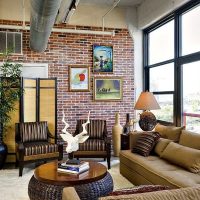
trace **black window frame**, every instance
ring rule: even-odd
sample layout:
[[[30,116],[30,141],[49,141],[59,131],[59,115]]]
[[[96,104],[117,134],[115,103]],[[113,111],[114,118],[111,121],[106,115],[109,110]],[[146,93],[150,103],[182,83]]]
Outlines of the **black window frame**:
[[[143,81],[144,88],[143,86],[144,91],[149,90],[150,86],[150,74],[149,72],[150,68],[157,67],[166,64],[170,63],[174,63],[174,91],[164,91],[154,92],[152,93],[156,95],[163,94],[173,94],[174,98],[173,99],[173,123],[158,120],[159,123],[166,124],[172,124],[177,126],[181,126],[182,124],[182,108],[183,104],[182,95],[182,87],[183,83],[182,74],[182,65],[185,64],[197,61],[200,61],[200,51],[186,55],[182,56],[181,53],[181,15],[187,12],[197,6],[200,6],[200,0],[194,0],[196,1],[191,1],[187,3],[167,16],[155,23],[143,30],[143,71],[144,83]],[[149,45],[148,47],[149,40],[148,42],[149,33],[164,25],[171,20],[174,20],[174,57],[175,58],[164,61],[150,65],[148,64],[149,52]]]

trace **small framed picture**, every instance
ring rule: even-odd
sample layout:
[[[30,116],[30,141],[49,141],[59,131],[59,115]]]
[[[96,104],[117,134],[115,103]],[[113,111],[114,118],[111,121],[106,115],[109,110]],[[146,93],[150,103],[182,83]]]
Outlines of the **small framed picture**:
[[[105,45],[107,46],[97,45],[93,45],[93,72],[108,73],[113,73],[113,46]]]
[[[69,91],[90,91],[90,68],[86,66],[69,66]]]
[[[113,78],[107,78],[103,77],[99,78],[95,77],[94,80],[94,92],[93,96],[95,101],[109,101],[118,100],[122,100],[122,89],[123,85],[122,80],[123,82],[122,78],[115,77]]]

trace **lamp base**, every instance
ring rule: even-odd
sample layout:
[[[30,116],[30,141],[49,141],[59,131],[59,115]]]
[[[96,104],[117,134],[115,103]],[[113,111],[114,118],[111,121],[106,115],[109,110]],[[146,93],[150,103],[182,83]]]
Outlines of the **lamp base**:
[[[140,114],[140,118],[139,123],[140,128],[144,131],[152,131],[154,128],[157,122],[155,115],[152,112],[148,111],[144,111],[144,112]]]

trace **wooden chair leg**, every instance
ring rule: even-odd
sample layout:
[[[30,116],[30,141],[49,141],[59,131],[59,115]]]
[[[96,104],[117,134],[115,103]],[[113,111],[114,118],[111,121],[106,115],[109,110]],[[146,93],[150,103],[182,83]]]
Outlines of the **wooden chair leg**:
[[[15,163],[15,168],[18,168],[19,166],[19,161],[17,159]]]
[[[23,162],[19,162],[19,176],[21,177],[23,172],[24,164]]]
[[[110,161],[110,156],[108,156],[107,159],[107,164],[109,170],[111,168]]]

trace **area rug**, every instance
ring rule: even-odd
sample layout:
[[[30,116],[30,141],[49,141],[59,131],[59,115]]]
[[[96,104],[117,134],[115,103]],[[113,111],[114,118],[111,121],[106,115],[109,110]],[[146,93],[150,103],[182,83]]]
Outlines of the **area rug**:
[[[33,166],[30,166],[30,168],[24,168],[22,177],[18,177],[18,169],[6,169],[0,170],[0,200],[29,200],[28,193],[28,183],[34,171]],[[113,179],[114,185],[114,189],[124,188],[133,186],[130,182],[119,173],[119,160],[114,158],[111,162],[111,168],[109,171]],[[101,163],[106,165],[106,163],[105,162],[101,162]]]

